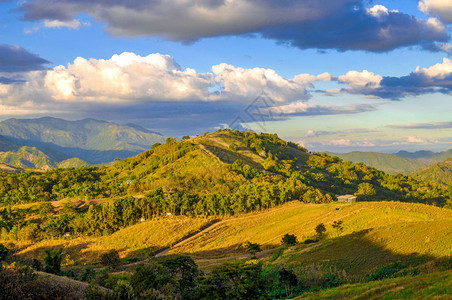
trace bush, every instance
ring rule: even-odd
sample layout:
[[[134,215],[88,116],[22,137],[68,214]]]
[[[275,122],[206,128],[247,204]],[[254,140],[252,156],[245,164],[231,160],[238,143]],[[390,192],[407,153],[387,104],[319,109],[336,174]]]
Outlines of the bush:
[[[281,242],[283,245],[288,246],[292,246],[297,244],[297,237],[295,235],[291,234],[285,234],[282,239]]]
[[[58,249],[60,250],[45,250],[45,255],[44,259],[45,265],[45,272],[46,272],[54,274],[59,274],[61,271],[61,265],[63,258],[63,248]]]
[[[0,243],[0,262],[6,259],[10,252],[10,251],[7,247]]]
[[[116,250],[112,250],[102,255],[100,259],[101,259],[101,264],[108,268],[113,269],[114,269],[118,268],[121,264],[121,262],[118,251]]]
[[[319,223],[321,224],[318,224],[315,228],[316,233],[319,238],[321,238],[326,231],[326,228],[324,224],[323,223]]]
[[[397,262],[393,264],[388,266],[384,266],[379,269],[370,275],[369,280],[372,281],[379,280],[392,277],[395,274],[401,270],[405,267],[401,264]]]

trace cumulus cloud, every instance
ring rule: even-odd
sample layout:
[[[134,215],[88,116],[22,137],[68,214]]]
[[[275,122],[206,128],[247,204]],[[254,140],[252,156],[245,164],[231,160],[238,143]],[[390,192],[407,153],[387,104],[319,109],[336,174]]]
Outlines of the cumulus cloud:
[[[344,75],[335,78],[338,82],[347,84],[347,86],[338,91],[328,91],[331,93],[343,92],[348,93],[365,95],[391,99],[398,99],[412,95],[418,95],[437,92],[449,94],[452,90],[452,59],[444,58],[442,62],[426,68],[417,67],[413,72],[406,76],[399,77],[381,76],[365,70],[361,72],[351,71]]]
[[[288,1],[270,0],[202,0],[194,1],[180,0],[170,1],[158,0],[148,1],[110,0],[90,1],[86,0],[74,1],[33,0],[22,3],[20,8],[24,13],[24,20],[43,20],[65,22],[72,22],[78,14],[85,13],[91,16],[98,22],[106,23],[106,30],[115,36],[129,37],[144,36],[161,36],[171,40],[187,42],[202,38],[228,35],[255,34],[303,49],[310,48],[346,50],[363,50],[380,52],[406,46],[421,45],[429,50],[438,49],[432,46],[434,42],[446,42],[449,38],[442,23],[434,18],[427,21],[396,11],[390,11],[380,4],[367,9],[361,0],[327,0],[323,1],[311,0]]]
[[[438,15],[443,21],[448,23],[452,23],[452,2],[449,0],[420,0],[418,6],[419,10],[423,12],[424,13],[431,15]]]
[[[249,103],[263,91],[276,103],[283,103],[310,99],[307,89],[313,87],[312,83],[319,80],[329,80],[330,76],[326,74],[315,76],[304,74],[298,75],[291,79],[284,78],[271,69],[258,68],[246,69],[223,63],[212,67],[212,72],[200,73],[190,68],[183,70],[171,56],[159,54],[151,54],[145,57],[126,52],[106,60],[77,58],[67,66],[58,66],[47,72],[44,79],[45,86],[55,100],[71,102],[131,102],[138,103],[142,102],[177,101],[228,101]]]
[[[33,70],[39,70],[46,69],[45,64],[49,63],[48,61],[36,55],[29,52],[25,49],[19,46],[15,46],[3,44],[0,44],[0,72],[10,73],[25,72]]]

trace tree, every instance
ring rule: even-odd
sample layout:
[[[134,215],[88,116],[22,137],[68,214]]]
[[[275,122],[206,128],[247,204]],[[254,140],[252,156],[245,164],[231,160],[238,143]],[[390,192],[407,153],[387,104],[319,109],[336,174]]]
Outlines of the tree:
[[[326,228],[324,224],[323,223],[319,223],[321,224],[318,224],[315,228],[316,233],[318,238],[320,239],[326,231]]]
[[[61,271],[61,265],[63,258],[63,248],[61,248],[57,250],[45,250],[44,262],[45,264],[45,271],[49,273],[55,274],[59,274]]]
[[[256,253],[260,252],[262,251],[259,244],[255,243],[252,243],[248,241],[244,244],[244,246],[249,254],[250,253],[253,257],[254,258],[256,257]]]
[[[332,226],[336,231],[339,236],[343,229],[342,223],[343,225],[343,221],[334,221],[332,225]]]
[[[190,136],[186,135],[184,136],[182,136],[182,140],[186,140],[190,139]]]
[[[102,255],[100,259],[101,260],[101,264],[108,268],[115,269],[121,265],[121,262],[118,251],[116,250],[110,250],[110,251]]]
[[[234,262],[226,263],[214,269],[211,274],[200,279],[200,282],[196,299],[267,299],[267,288],[268,284],[267,280],[262,274],[262,264],[255,261],[249,261],[247,262]]]
[[[6,259],[6,258],[10,252],[10,251],[7,247],[0,243],[0,262]]]
[[[281,242],[283,245],[288,246],[292,246],[297,244],[297,237],[295,235],[291,234],[285,234],[282,239]]]
[[[286,297],[290,297],[292,293],[293,288],[299,283],[297,276],[293,273],[293,271],[282,268],[279,272],[279,280],[280,284],[284,287],[286,295]]]
[[[357,196],[358,200],[365,201],[367,201],[371,199],[371,197],[376,195],[376,191],[371,183],[365,182],[358,185],[357,193],[356,191],[355,195]]]

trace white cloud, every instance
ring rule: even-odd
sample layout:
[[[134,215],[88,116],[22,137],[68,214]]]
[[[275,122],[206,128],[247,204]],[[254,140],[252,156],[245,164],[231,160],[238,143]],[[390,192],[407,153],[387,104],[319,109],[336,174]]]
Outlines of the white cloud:
[[[338,81],[342,83],[346,83],[353,88],[378,88],[382,79],[383,79],[381,75],[376,75],[373,73],[366,70],[361,71],[363,72],[354,71],[350,71],[343,75],[338,77]]]
[[[408,143],[426,143],[426,141],[415,136],[409,136],[407,140]]]
[[[56,28],[65,27],[73,29],[77,29],[82,25],[80,21],[81,20],[75,19],[67,21],[53,20],[44,20],[44,27],[51,28]],[[88,26],[90,24],[88,23],[83,23],[84,26]]]
[[[389,15],[389,10],[384,6],[380,5],[376,5],[371,8],[369,8],[367,9],[367,13],[373,16],[378,18],[382,16],[386,16]]]
[[[450,0],[422,0],[420,1],[419,2],[418,7],[420,11],[426,14],[433,15],[439,15],[441,19],[445,22],[450,23],[452,23],[452,1]]]
[[[452,72],[452,60],[451,60],[447,58],[443,58],[443,62],[441,63],[436,64],[428,68],[423,68],[417,67],[414,73],[420,75],[424,75],[424,76],[436,79],[443,79],[450,76]]]

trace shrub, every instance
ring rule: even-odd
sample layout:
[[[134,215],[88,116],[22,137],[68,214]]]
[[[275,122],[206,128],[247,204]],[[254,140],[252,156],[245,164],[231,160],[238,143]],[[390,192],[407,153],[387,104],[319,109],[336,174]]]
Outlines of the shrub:
[[[283,245],[288,246],[292,246],[297,244],[297,237],[295,235],[291,234],[285,234],[282,239],[281,242]]]
[[[110,250],[110,251],[102,255],[100,259],[101,259],[101,264],[108,268],[114,269],[118,268],[121,264],[121,262],[118,251],[116,250]]]

